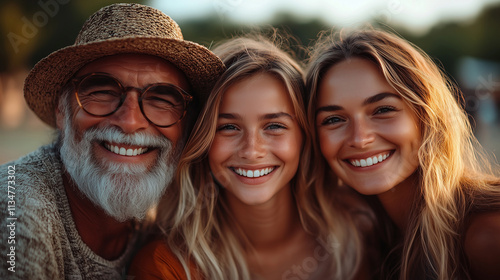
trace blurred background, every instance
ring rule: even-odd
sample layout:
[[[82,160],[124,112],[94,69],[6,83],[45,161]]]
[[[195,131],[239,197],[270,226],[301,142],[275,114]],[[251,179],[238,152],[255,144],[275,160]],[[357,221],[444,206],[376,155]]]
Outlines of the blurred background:
[[[442,66],[463,92],[464,106],[470,116],[476,135],[486,150],[498,158],[500,151],[500,0],[308,0],[186,0],[182,1],[164,0],[135,1],[59,0],[0,0],[0,164],[17,158],[53,140],[54,134],[52,129],[37,119],[25,104],[22,91],[24,78],[35,63],[55,50],[72,44],[84,21],[99,8],[115,2],[137,2],[158,8],[174,19],[181,27],[185,38],[210,47],[221,40],[258,27],[274,27],[287,32],[296,38],[294,45],[297,56],[302,59],[308,57],[303,47],[311,46],[321,31],[334,29],[351,28],[368,24],[392,30],[420,47]]]

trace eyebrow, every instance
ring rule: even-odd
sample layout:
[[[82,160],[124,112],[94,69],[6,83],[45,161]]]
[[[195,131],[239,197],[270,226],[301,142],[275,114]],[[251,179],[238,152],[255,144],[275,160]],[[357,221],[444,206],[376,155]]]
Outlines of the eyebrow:
[[[393,93],[386,92],[382,92],[382,93],[377,94],[368,98],[363,101],[363,105],[367,105],[375,103],[382,100],[386,98],[395,97],[393,98],[401,99],[401,96],[397,94]]]
[[[284,112],[277,112],[279,113],[274,113],[266,114],[262,116],[259,117],[259,120],[266,120],[275,119],[283,117],[286,117],[292,119],[294,118],[289,114]],[[219,118],[230,119],[242,119],[242,118],[239,114],[235,113],[223,113],[218,115]]]
[[[367,98],[363,101],[362,105],[364,106],[378,102],[386,98],[390,98],[391,97],[401,99],[401,96],[397,94],[393,93],[385,92],[383,92]],[[317,114],[321,112],[325,112],[338,111],[343,109],[343,107],[338,105],[329,105],[318,108],[316,111],[316,115]]]

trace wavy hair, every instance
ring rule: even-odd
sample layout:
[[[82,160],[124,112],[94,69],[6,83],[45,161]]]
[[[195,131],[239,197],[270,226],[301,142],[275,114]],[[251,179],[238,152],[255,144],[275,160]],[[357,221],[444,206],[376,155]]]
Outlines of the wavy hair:
[[[206,279],[250,279],[252,275],[247,266],[244,253],[249,244],[243,232],[238,228],[210,171],[207,155],[214,138],[220,105],[224,94],[229,87],[242,80],[259,73],[266,73],[272,75],[284,84],[294,108],[294,113],[304,139],[299,166],[291,184],[302,224],[305,230],[335,248],[331,257],[332,265],[327,267],[335,270],[336,279],[350,279],[359,261],[355,230],[348,220],[331,206],[331,200],[327,197],[318,196],[316,187],[310,178],[311,150],[310,133],[305,112],[305,88],[301,66],[283,48],[284,40],[275,35],[272,41],[261,36],[249,36],[231,39],[219,45],[213,50],[223,61],[227,69],[213,89],[204,107],[182,154],[176,176],[176,180],[167,193],[159,211],[158,224],[164,229],[169,247],[181,262],[189,277],[193,277],[189,272],[189,262],[193,262],[198,270],[198,275]],[[344,223],[345,227],[334,227],[339,223]],[[326,216],[322,216],[322,211],[329,211]]]
[[[324,75],[333,65],[353,57],[366,59],[376,64],[388,83],[399,93],[418,118],[421,129],[421,137],[422,143],[418,153],[418,196],[413,205],[408,227],[400,250],[401,258],[388,274],[399,274],[399,279],[413,279],[422,272],[436,279],[454,279],[468,278],[467,265],[463,252],[463,237],[466,217],[476,211],[484,211],[500,208],[500,192],[498,176],[494,174],[492,166],[473,134],[468,118],[459,101],[460,93],[431,58],[416,46],[391,33],[374,29],[360,30],[346,34],[339,33],[323,37],[316,46],[307,71],[306,86],[309,93],[308,108],[308,119],[310,127],[315,127],[315,109],[319,86]],[[318,170],[326,167],[326,161],[318,161]],[[318,141],[313,133],[313,142],[319,147]],[[316,147],[315,154],[321,153]]]

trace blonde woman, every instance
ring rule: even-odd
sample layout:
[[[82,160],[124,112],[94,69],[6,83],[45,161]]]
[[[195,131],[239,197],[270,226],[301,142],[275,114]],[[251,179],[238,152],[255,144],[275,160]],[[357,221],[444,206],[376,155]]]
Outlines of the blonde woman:
[[[385,230],[389,246],[382,279],[500,279],[500,179],[493,174],[498,171],[498,166],[491,166],[481,154],[465,113],[456,100],[456,91],[439,69],[424,52],[399,37],[383,31],[368,30],[355,32],[338,38],[333,36],[321,41],[316,48],[307,72],[306,83],[310,95],[308,109],[309,124],[317,130],[313,141],[319,146],[316,153],[325,156],[318,169],[328,165],[343,182],[370,200]]]
[[[351,279],[361,265],[361,242],[350,214],[335,203],[329,187],[315,185],[308,174],[310,163],[310,139],[304,105],[304,84],[301,68],[288,54],[262,37],[232,39],[213,50],[225,63],[227,70],[214,88],[204,108],[182,155],[177,175],[177,181],[166,195],[163,204],[169,207],[159,208],[159,225],[165,230],[165,237],[144,248],[136,258],[131,272],[139,279]]]

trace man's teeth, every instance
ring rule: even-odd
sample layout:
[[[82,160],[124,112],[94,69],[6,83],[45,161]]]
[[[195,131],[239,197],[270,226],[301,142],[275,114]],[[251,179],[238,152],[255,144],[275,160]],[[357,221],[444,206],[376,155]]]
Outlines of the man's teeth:
[[[274,170],[274,167],[268,167],[270,168],[266,168],[258,170],[247,170],[240,168],[235,168],[233,169],[238,175],[250,178],[255,178],[264,176],[268,174]]]
[[[353,166],[360,167],[365,167],[374,165],[383,161],[391,154],[388,153],[386,154],[380,154],[380,155],[358,160],[359,159],[353,160],[349,160],[349,161]]]
[[[110,151],[116,154],[127,156],[134,156],[142,154],[146,152],[147,152],[148,148],[129,149],[125,149],[125,148],[112,145],[105,143],[105,147]]]

